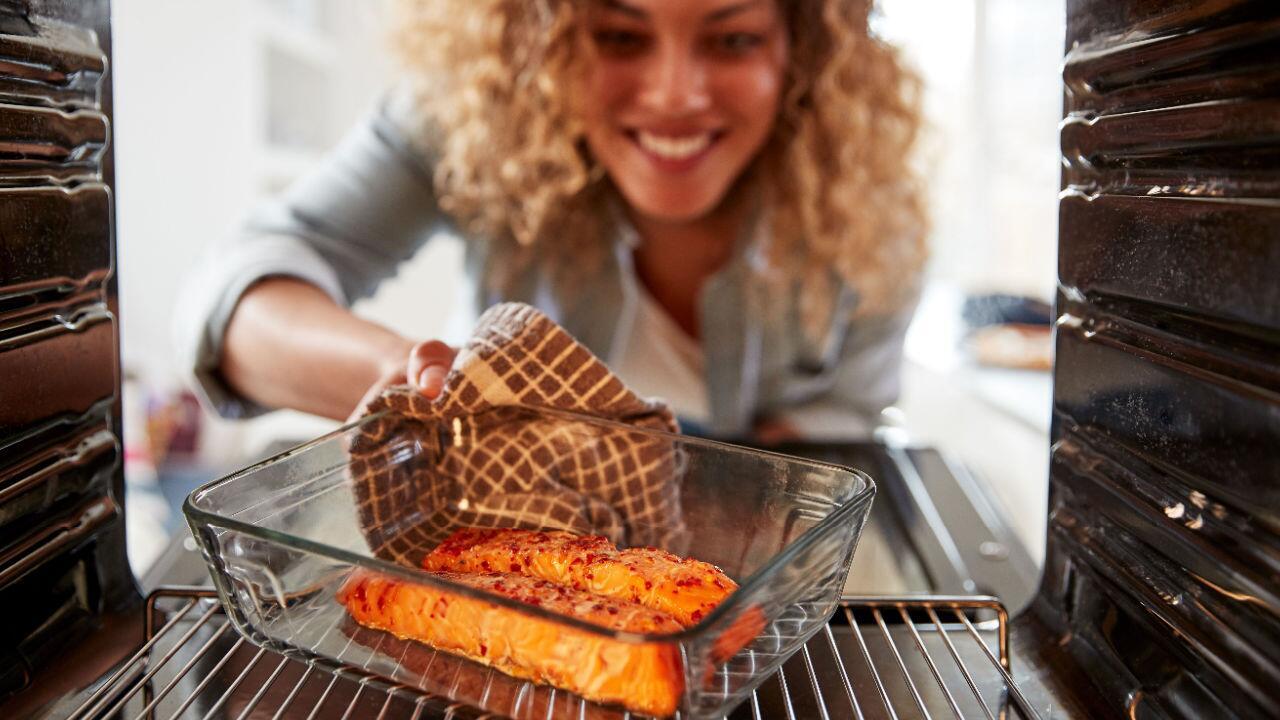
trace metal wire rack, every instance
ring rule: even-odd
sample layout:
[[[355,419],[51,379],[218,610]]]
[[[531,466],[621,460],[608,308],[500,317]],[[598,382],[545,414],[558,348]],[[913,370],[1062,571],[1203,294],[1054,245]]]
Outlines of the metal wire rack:
[[[994,597],[847,597],[831,621],[730,715],[727,720],[877,718],[1025,718],[1035,720],[1039,717],[1010,676],[1007,612]],[[251,644],[234,631],[211,589],[166,587],[147,598],[145,644],[102,682],[69,716],[74,719],[115,718],[150,720],[154,718],[346,720],[350,718],[475,720],[505,716],[543,719],[600,717],[597,709],[553,690],[518,699],[510,711],[501,715],[485,714],[415,688],[390,683],[352,666],[333,673]],[[617,710],[618,720],[630,720],[631,715]]]

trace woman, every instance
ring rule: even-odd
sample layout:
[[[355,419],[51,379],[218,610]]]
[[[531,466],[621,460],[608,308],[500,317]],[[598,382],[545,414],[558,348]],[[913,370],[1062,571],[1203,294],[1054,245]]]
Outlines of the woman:
[[[204,268],[186,311],[198,317],[186,345],[204,393],[226,415],[284,406],[341,419],[387,383],[408,380],[428,396],[438,395],[454,351],[443,342],[410,339],[348,313],[346,304],[369,293],[436,230],[448,226],[465,236],[472,316],[499,299],[536,304],[613,366],[638,393],[665,396],[687,424],[722,435],[791,433],[835,416],[837,435],[865,432],[896,395],[901,350],[925,255],[922,200],[906,162],[919,124],[915,83],[892,50],[868,34],[869,0],[424,0],[404,3],[398,39],[417,91],[398,92],[317,171],[253,219],[247,232]]]

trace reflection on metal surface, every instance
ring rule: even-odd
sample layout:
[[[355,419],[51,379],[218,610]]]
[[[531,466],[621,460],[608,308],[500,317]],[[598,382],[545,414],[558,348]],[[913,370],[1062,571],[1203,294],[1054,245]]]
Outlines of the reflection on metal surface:
[[[66,552],[108,522],[116,518],[120,512],[118,505],[109,497],[99,497],[63,516],[51,518],[33,531],[29,536],[0,550],[0,590],[13,583],[48,559]]]
[[[1165,109],[1143,110],[1104,115],[1068,116],[1061,125],[1061,149],[1073,172],[1073,185],[1095,194],[1101,190],[1122,195],[1165,196],[1197,198],[1249,197],[1254,205],[1268,206],[1268,199],[1280,201],[1280,184],[1269,170],[1279,158],[1271,144],[1280,131],[1280,101],[1273,99],[1227,100],[1210,101]],[[1190,175],[1184,172],[1190,165],[1198,171]]]
[[[0,103],[0,127],[6,128],[0,147],[0,187],[41,184],[60,185],[101,180],[101,157],[106,147],[108,129],[106,117],[99,112],[91,110],[68,111]]]
[[[111,268],[110,224],[111,197],[106,185],[92,182],[69,189],[60,187],[0,188],[0,223],[6,230],[0,238],[0,313],[7,313],[17,306],[19,297],[53,289],[67,290],[93,283],[100,292],[105,291],[105,281]]]
[[[12,102],[50,106],[96,107],[101,104],[107,61],[95,30],[66,20],[82,17],[91,21],[96,19],[94,10],[106,5],[97,3],[68,11],[64,3],[52,2],[40,12],[24,12],[23,23],[6,24],[0,36],[0,102]]]
[[[1133,0],[1123,3],[1110,3],[1105,0],[1075,0],[1068,11],[1068,46],[1063,77],[1069,100],[1068,118],[1176,106],[1188,106],[1221,99],[1259,96],[1280,87],[1280,69],[1267,61],[1280,34],[1280,24],[1267,2],[1179,0]]]
[[[1257,326],[1280,322],[1280,289],[1274,281],[1275,243],[1280,220],[1280,200],[1273,206],[1225,202],[1219,199],[1102,195],[1088,201],[1069,195],[1061,200],[1060,232],[1064,238],[1080,238],[1059,246],[1060,282],[1093,299],[1103,296],[1148,303],[1190,315],[1211,315],[1229,331],[1232,323]],[[1237,260],[1225,261],[1223,239],[1230,237],[1229,250]]]
[[[91,309],[89,314],[77,318],[67,326],[52,326],[0,342],[0,440],[44,419],[66,415],[81,415],[103,399],[115,396],[117,387],[115,355],[117,333],[113,319],[108,312]]]
[[[100,424],[22,459],[9,467],[0,466],[0,538],[4,535],[10,523],[45,512],[65,498],[88,492],[92,485],[97,484],[106,492],[110,476],[118,459],[118,446],[115,434]]]

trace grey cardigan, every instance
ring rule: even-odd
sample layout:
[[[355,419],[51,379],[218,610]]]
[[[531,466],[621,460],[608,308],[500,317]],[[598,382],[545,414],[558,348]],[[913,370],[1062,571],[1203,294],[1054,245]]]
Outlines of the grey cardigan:
[[[429,156],[411,142],[413,123],[405,102],[392,98],[359,124],[317,170],[300,180],[280,198],[257,209],[241,233],[210,251],[184,289],[175,318],[179,352],[203,399],[225,417],[248,417],[268,410],[238,396],[221,381],[216,367],[226,326],[240,296],[252,283],[267,276],[291,276],[313,283],[343,305],[368,295],[435,232],[452,227],[435,200]],[[904,336],[913,306],[892,315],[833,322],[821,342],[809,341],[799,329],[796,293],[787,294],[786,307],[760,307],[764,301],[752,264],[758,260],[754,242],[743,241],[733,259],[703,286],[699,301],[711,419],[708,431],[726,436],[749,432],[754,419],[765,414],[787,416],[812,434],[852,437],[864,435],[876,424],[879,412],[897,399]],[[620,227],[603,270],[573,288],[562,287],[535,263],[500,291],[477,281],[506,260],[500,244],[468,237],[464,265],[473,282],[474,314],[502,300],[519,300],[539,307],[609,363],[623,356],[638,301],[638,280],[632,266],[633,235]],[[848,317],[857,295],[846,287],[841,293],[837,317]]]

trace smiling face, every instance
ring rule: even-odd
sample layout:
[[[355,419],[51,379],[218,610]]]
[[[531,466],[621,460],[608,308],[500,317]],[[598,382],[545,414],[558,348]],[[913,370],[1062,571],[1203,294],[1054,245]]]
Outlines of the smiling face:
[[[775,0],[592,0],[585,27],[591,49],[581,94],[587,145],[634,211],[659,221],[684,222],[698,219],[716,208],[768,139],[777,113],[787,59],[787,34]]]

